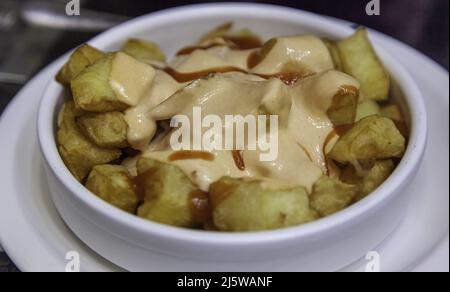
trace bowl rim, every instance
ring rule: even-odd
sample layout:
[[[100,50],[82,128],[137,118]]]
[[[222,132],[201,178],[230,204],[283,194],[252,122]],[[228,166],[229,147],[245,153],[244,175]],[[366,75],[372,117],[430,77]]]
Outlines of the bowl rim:
[[[192,230],[165,225],[143,219],[120,210],[105,202],[90,192],[74,178],[61,159],[57,148],[54,128],[57,115],[56,111],[63,89],[53,78],[45,90],[38,109],[37,128],[39,144],[43,157],[53,174],[78,202],[108,220],[110,224],[127,227],[146,235],[159,237],[169,240],[178,240],[186,242],[221,245],[257,244],[283,241],[295,238],[304,238],[316,236],[333,230],[337,230],[359,218],[372,213],[394,198],[399,187],[415,173],[425,150],[427,138],[427,115],[422,95],[418,87],[406,69],[392,56],[379,47],[375,41],[374,46],[404,94],[411,118],[411,134],[405,155],[393,174],[378,189],[365,199],[335,214],[307,224],[277,230],[243,233],[224,233]],[[352,28],[309,12],[275,5],[243,3],[224,3],[220,4],[200,4],[177,7],[141,16],[111,29],[90,40],[89,43],[100,48],[108,46],[120,39],[135,34],[150,25],[162,25],[183,19],[193,19],[206,16],[250,16],[249,11],[251,11],[251,17],[264,17],[270,20],[283,20],[326,30],[340,37],[351,34]],[[62,65],[70,52],[56,61]]]

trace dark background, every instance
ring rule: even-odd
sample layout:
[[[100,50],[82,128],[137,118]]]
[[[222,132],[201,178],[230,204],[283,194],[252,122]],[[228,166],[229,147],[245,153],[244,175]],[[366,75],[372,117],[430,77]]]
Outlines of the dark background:
[[[365,7],[369,0],[298,0],[296,1],[233,1],[238,2],[268,3],[288,6],[339,18],[367,26],[392,36],[419,50],[447,69],[449,65],[449,0],[381,0],[381,16],[366,16]],[[28,24],[20,18],[24,5],[35,0],[0,0],[0,72],[13,73],[19,75],[23,80],[12,82],[0,82],[0,113],[26,81],[49,63],[67,51],[90,39],[98,33],[80,32],[70,32],[58,29],[39,27]],[[82,0],[82,8],[96,10],[131,17],[138,16],[166,8],[189,4],[215,2],[227,2],[225,1],[169,1],[121,0]],[[5,254],[0,254],[0,271],[17,271]],[[47,0],[47,3],[64,6],[69,0]]]

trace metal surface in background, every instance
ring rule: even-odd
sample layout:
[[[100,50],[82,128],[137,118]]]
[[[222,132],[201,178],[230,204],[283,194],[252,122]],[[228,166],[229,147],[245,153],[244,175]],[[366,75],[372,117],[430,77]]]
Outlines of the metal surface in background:
[[[166,8],[189,4],[226,1],[179,1],[105,0],[101,1],[81,0],[81,15],[69,17],[65,12],[65,7],[69,0],[0,0],[0,114],[22,86],[41,69],[61,55],[88,40],[104,30],[131,18]],[[233,2],[246,2],[278,4],[339,18],[364,25],[392,36],[414,47],[435,60],[445,68],[449,68],[449,52],[448,31],[449,23],[448,14],[449,0],[381,0],[381,16],[366,16],[365,7],[369,0],[342,0],[338,1],[326,0],[244,1],[235,0]],[[4,253],[0,253],[0,272],[18,271]]]

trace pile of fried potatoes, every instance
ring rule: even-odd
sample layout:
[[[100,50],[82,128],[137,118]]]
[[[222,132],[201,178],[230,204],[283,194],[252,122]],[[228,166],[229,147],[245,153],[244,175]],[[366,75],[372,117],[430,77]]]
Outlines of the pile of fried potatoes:
[[[327,46],[337,69],[354,77],[361,83],[361,97],[351,88],[343,88],[341,93],[336,96],[328,112],[330,119],[339,131],[339,139],[326,158],[340,170],[332,175],[324,174],[315,184],[310,194],[305,188],[275,189],[256,179],[239,179],[224,177],[212,185],[208,193],[201,192],[177,166],[159,162],[139,155],[138,151],[130,149],[127,140],[128,125],[124,117],[124,111],[131,106],[116,96],[109,82],[111,72],[117,59],[127,57],[141,64],[166,61],[164,54],[156,44],[148,41],[133,39],[126,42],[120,52],[106,53],[86,44],[75,50],[68,61],[56,76],[56,80],[71,90],[72,98],[63,105],[59,114],[57,139],[60,155],[73,176],[94,194],[118,208],[146,219],[173,226],[217,231],[240,232],[269,230],[299,225],[331,215],[361,200],[378,188],[392,173],[405,151],[408,131],[401,109],[390,98],[390,76],[377,56],[364,29],[359,29],[355,34],[341,41],[323,40]],[[230,26],[227,24],[207,34],[202,40],[224,36],[230,33]],[[137,157],[137,173],[132,174],[121,164],[124,158]],[[241,31],[242,35],[254,35],[248,31]]]

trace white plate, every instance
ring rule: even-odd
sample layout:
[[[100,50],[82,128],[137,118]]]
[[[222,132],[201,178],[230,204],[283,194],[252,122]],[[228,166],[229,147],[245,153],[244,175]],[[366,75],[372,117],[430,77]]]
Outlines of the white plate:
[[[57,69],[51,65],[33,79],[17,96],[4,113],[0,121],[0,139],[3,139],[0,154],[0,184],[2,188],[0,199],[0,243],[21,271],[64,271],[67,263],[66,254],[70,251],[77,251],[80,255],[82,271],[116,271],[120,269],[99,256],[82,243],[67,227],[60,218],[51,201],[42,169],[35,128],[37,106],[43,90],[49,79],[53,77]],[[383,271],[427,270],[448,271],[448,240],[443,241],[449,234],[449,101],[449,77],[447,72],[433,62],[416,51],[382,34],[374,33],[376,40],[401,61],[414,77],[424,94],[429,114],[430,138],[425,160],[415,181],[408,189],[415,196],[411,206],[405,206],[409,211],[402,225],[376,250],[381,256],[381,267]],[[344,269],[348,271],[363,271],[366,263],[362,260]]]

